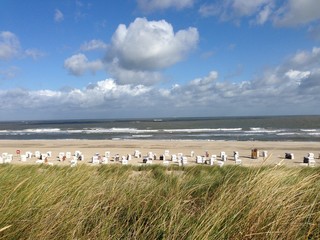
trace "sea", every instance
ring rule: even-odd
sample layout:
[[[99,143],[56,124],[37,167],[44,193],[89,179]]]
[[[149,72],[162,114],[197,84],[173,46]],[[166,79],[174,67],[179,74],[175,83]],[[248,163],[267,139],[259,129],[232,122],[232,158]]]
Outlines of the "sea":
[[[4,121],[0,122],[0,139],[25,140],[52,139],[62,139],[129,140],[139,139],[152,140],[197,140],[220,141],[253,141],[257,140],[266,141],[320,141],[320,116],[261,116],[257,117],[213,117],[191,118],[168,118],[146,119],[123,119],[69,120],[23,121]]]

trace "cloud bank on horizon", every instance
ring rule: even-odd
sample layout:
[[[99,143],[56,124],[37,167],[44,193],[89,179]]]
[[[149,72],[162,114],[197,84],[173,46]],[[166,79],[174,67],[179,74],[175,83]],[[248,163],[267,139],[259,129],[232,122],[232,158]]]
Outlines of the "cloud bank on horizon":
[[[137,0],[132,4],[121,6],[116,0],[105,3],[75,0],[67,3],[49,1],[41,6],[34,6],[40,14],[25,13],[20,16],[14,13],[24,9],[23,3],[16,1],[6,1],[0,12],[0,80],[0,120],[40,119],[145,117],[198,116],[274,115],[282,114],[320,114],[318,104],[320,100],[320,16],[320,2],[316,0],[256,0],[197,1],[193,0]],[[31,25],[25,28],[21,27],[21,23],[34,18]],[[50,12],[52,19],[47,19]]]

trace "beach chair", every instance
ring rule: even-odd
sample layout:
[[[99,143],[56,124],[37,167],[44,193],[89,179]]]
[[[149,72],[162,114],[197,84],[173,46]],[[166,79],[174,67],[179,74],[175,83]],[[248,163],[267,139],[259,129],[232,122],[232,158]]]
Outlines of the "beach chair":
[[[104,156],[108,158],[110,158],[110,153],[111,155],[110,151],[105,151],[105,152]]]
[[[169,157],[169,150],[165,150],[164,153],[165,156],[168,157]]]
[[[294,159],[294,154],[292,153],[285,153],[285,159]]]
[[[0,156],[0,164],[3,164],[4,162],[2,156]]]
[[[128,164],[128,160],[126,159],[122,159],[121,163],[124,165],[127,165]]]
[[[41,156],[41,155],[40,151],[35,151],[35,152],[34,156],[39,159]]]
[[[107,157],[103,157],[101,163],[102,164],[108,164],[109,160],[109,158]]]
[[[65,156],[65,153],[63,152],[59,152],[58,156],[60,161],[62,161],[64,156]]]
[[[191,151],[190,156],[190,157],[194,157],[194,153],[195,155],[194,151]]]
[[[222,154],[221,160],[225,162],[226,160],[227,162],[227,155],[225,153],[223,156]]]
[[[173,154],[172,156],[171,154],[171,161],[173,162],[177,162],[177,155]]]
[[[92,157],[92,164],[100,164],[99,157],[96,155]]]
[[[210,162],[211,167],[213,164],[214,166],[215,160],[216,162],[217,156],[216,155],[211,155]]]
[[[77,165],[77,160],[78,159],[74,158],[70,161],[71,165],[69,166],[73,167],[76,167]]]
[[[2,155],[1,155],[3,159],[6,159],[8,154],[9,153],[2,153]]]
[[[127,154],[126,160],[131,161],[132,157],[131,154]]]
[[[188,160],[186,156],[183,156],[181,160],[183,166],[184,165],[188,163]]]
[[[75,155],[78,159],[80,155],[81,157],[81,151],[77,150],[74,152],[74,157]]]
[[[135,150],[133,156],[136,158],[140,158],[141,156],[141,154],[139,150]]]
[[[268,156],[268,151],[262,151],[262,156],[263,158],[267,158]]]
[[[70,159],[71,157],[71,152],[66,152],[66,155],[65,155],[67,159]]]
[[[27,158],[26,155],[22,154],[21,156],[20,154],[20,161],[25,162],[26,162]]]
[[[203,163],[203,159],[202,156],[196,156],[196,163],[198,164],[202,164]]]
[[[33,156],[32,152],[28,151],[25,153],[25,154],[27,158],[32,158],[32,154]]]
[[[47,151],[47,153],[46,153],[48,157],[52,157],[52,152],[51,151]]]
[[[4,163],[11,163],[13,159],[13,155],[11,154],[7,154],[6,158],[4,159]]]

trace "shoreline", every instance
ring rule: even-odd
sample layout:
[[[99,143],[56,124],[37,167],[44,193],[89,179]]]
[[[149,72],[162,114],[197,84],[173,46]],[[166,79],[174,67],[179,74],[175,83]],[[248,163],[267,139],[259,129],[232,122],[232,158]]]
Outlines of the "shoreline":
[[[52,156],[48,158],[49,162],[53,163],[53,165],[70,165],[69,158],[64,162],[60,162],[56,159],[60,152],[69,152],[73,155],[76,150],[81,151],[84,156],[84,160],[77,163],[92,165],[91,158],[98,153],[103,157],[106,151],[110,151],[110,164],[119,164],[111,159],[117,154],[121,157],[129,154],[133,155],[135,150],[139,150],[142,154],[142,158],[136,158],[132,157],[128,164],[137,165],[142,164],[142,159],[150,152],[156,154],[157,160],[153,161],[153,164],[163,164],[163,161],[159,160],[159,156],[163,154],[165,150],[169,150],[169,155],[181,153],[188,158],[188,165],[196,165],[196,156],[204,156],[207,151],[209,155],[217,155],[218,161],[220,156],[220,152],[224,151],[228,156],[228,160],[224,163],[227,165],[235,165],[233,154],[234,151],[239,152],[239,157],[242,161],[242,166],[261,166],[269,165],[274,166],[281,163],[286,166],[292,167],[299,166],[307,166],[303,163],[303,159],[309,152],[314,153],[315,159],[315,166],[320,166],[320,161],[319,157],[320,149],[320,143],[314,141],[302,142],[290,141],[240,141],[218,140],[157,140],[135,139],[103,140],[65,139],[39,140],[31,139],[27,140],[0,140],[0,154],[5,153],[13,154],[12,164],[36,164],[36,158],[34,157],[22,163],[18,154],[16,154],[16,150],[20,150],[22,155],[27,151],[33,152],[40,151],[41,153],[52,152]],[[267,151],[269,157],[265,158],[261,157],[257,159],[251,159],[251,150],[256,147],[260,152]],[[285,159],[285,153],[294,153],[294,159],[289,160]],[[192,150],[194,153],[194,157],[190,157]]]

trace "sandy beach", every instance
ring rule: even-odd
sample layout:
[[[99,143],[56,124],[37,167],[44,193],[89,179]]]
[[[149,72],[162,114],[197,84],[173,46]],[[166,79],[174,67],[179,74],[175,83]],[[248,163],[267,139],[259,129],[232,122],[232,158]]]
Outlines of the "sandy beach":
[[[315,166],[319,165],[320,144],[317,142],[278,142],[274,141],[270,142],[254,141],[186,141],[148,140],[0,140],[0,154],[4,153],[13,154],[12,164],[36,164],[37,157],[33,157],[24,162],[20,161],[20,157],[16,150],[19,150],[21,155],[28,151],[34,153],[37,151],[44,153],[51,151],[53,155],[47,159],[54,165],[70,165],[70,158],[63,162],[57,160],[60,152],[69,152],[73,155],[76,150],[80,151],[84,156],[84,160],[77,163],[84,164],[93,165],[91,162],[92,156],[98,154],[103,157],[106,151],[110,152],[109,164],[120,164],[120,162],[114,161],[114,156],[118,154],[120,157],[129,154],[133,155],[134,151],[137,150],[141,151],[142,158],[132,158],[128,164],[142,164],[144,155],[145,157],[150,152],[154,153],[157,157],[153,164],[163,164],[159,158],[165,150],[169,150],[169,155],[181,153],[188,158],[188,165],[196,164],[196,156],[205,156],[206,152],[210,155],[217,155],[217,160],[220,160],[220,152],[223,151],[228,155],[228,159],[224,164],[235,164],[233,156],[234,151],[239,152],[239,157],[242,161],[242,166],[254,166],[282,164],[288,166],[307,166],[303,162],[303,157],[308,155],[309,152],[314,153],[316,162]],[[258,149],[261,155],[262,151],[267,151],[269,157],[265,158],[261,156],[257,159],[251,159],[251,150],[254,148]],[[294,159],[285,159],[285,153],[294,153]],[[190,157],[193,150],[194,156]],[[171,162],[169,164],[177,164]]]

